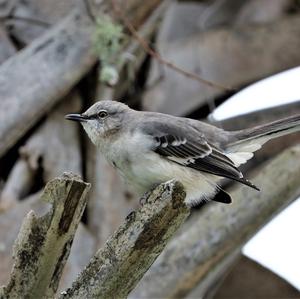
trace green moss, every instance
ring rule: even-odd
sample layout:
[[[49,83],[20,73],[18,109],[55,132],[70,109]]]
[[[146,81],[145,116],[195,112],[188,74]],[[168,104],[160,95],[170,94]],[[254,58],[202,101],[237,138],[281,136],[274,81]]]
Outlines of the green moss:
[[[101,72],[99,77],[101,82],[110,84],[114,85],[117,81],[118,77],[117,66],[121,62],[120,55],[122,47],[122,41],[124,36],[122,26],[115,23],[107,16],[103,16],[98,18],[97,17],[95,28],[93,34],[93,43],[94,49],[101,62]]]

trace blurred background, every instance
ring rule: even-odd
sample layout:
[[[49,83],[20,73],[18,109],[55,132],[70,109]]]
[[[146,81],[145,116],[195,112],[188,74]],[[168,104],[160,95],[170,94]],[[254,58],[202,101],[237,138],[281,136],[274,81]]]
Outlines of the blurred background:
[[[0,261],[0,285],[7,283],[12,265],[12,247],[24,217],[31,209],[43,214],[45,206],[39,199],[42,189],[48,181],[66,171],[75,172],[92,184],[87,208],[76,235],[70,257],[66,266],[60,288],[66,288],[87,263],[93,254],[122,222],[130,211],[138,207],[138,199],[122,181],[115,171],[96,150],[87,138],[79,125],[65,120],[63,115],[83,111],[96,101],[112,99],[124,102],[134,109],[160,112],[202,120],[229,130],[237,130],[300,113],[300,0],[200,0],[196,1],[132,0],[125,1],[51,0],[0,0]],[[296,199],[299,195],[299,188],[286,199],[282,193],[277,208],[261,215],[259,208],[249,209],[247,235],[238,230],[239,222],[235,222],[236,241],[230,230],[234,218],[231,205],[209,203],[193,209],[191,217],[175,238],[183,238],[200,217],[210,212],[205,235],[196,235],[193,248],[181,247],[191,271],[186,273],[185,287],[170,297],[185,298],[300,298],[299,222],[300,204]],[[248,177],[256,173],[277,155],[300,141],[300,134],[296,133],[270,142],[243,168]],[[212,252],[222,251],[229,244],[230,249],[224,256],[208,255],[206,260],[211,262],[203,277],[199,274],[203,269],[197,260],[203,246]],[[250,197],[255,207],[255,200],[264,200],[247,188],[244,198],[233,198],[237,203],[236,210],[247,208],[246,198]],[[220,214],[229,216],[219,225],[225,231],[210,230],[220,219]],[[166,252],[157,263],[173,263]],[[139,291],[143,284],[132,292],[131,298],[141,298]],[[224,189],[235,190],[238,186],[227,183]],[[261,193],[268,195],[269,190],[264,188]],[[160,297],[159,287],[154,296]],[[155,298],[149,290],[148,298]],[[271,222],[272,217],[284,210]],[[257,234],[262,225],[269,223]]]

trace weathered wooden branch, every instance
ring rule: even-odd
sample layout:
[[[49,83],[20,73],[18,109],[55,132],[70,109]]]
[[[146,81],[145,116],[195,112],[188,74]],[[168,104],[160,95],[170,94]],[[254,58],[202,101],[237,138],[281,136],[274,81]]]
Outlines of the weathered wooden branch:
[[[11,146],[47,111],[60,99],[68,93],[71,88],[94,63],[96,58],[93,56],[90,44],[90,32],[88,26],[88,19],[76,10],[57,26],[50,30],[44,35],[22,51],[12,57],[0,66],[0,92],[2,96],[0,118],[1,118],[0,135],[0,156]]]
[[[10,33],[19,44],[26,45],[31,42],[46,31],[51,25],[49,21],[49,15],[41,15],[38,9],[36,9],[35,4],[31,1],[25,3],[22,1],[17,0],[11,8],[10,12],[3,21],[5,25],[9,28]]]
[[[75,235],[70,254],[63,271],[61,280],[60,281],[57,293],[67,288],[71,287],[72,283],[77,277],[79,273],[83,270],[93,256],[95,252],[99,247],[97,247],[96,241],[94,237],[88,228],[81,222],[78,227]]]
[[[186,218],[189,214],[189,209],[184,203],[185,193],[181,184],[175,181],[171,181],[157,187],[149,196],[146,204],[138,211],[134,212],[127,216],[126,221],[111,237],[106,243],[103,249],[98,251],[85,269],[73,284],[71,288],[61,293],[60,298],[125,298],[128,294],[135,286],[164,248],[167,242]]]
[[[180,40],[163,45],[161,56],[167,56],[169,60],[174,61],[182,68],[196,72],[201,76],[211,81],[236,88],[286,69],[299,65],[300,57],[298,50],[300,43],[298,37],[300,33],[300,16],[295,16],[277,20],[269,23],[218,29],[200,33],[189,38]],[[186,115],[195,109],[207,104],[217,97],[223,95],[220,91],[181,76],[175,72],[165,69],[164,79],[158,80],[161,74],[158,63],[153,62],[148,81],[151,87],[145,94],[143,102],[145,110],[164,112],[176,115]],[[282,55],[282,46],[288,44],[285,55]],[[153,87],[152,82],[158,82]],[[271,41],[266,44],[266,40]]]
[[[18,53],[1,65],[0,70],[0,91],[2,98],[0,105],[0,117],[1,121],[0,132],[0,157],[47,111],[60,99],[67,94],[70,90],[78,81],[92,66],[96,62],[97,58],[93,50],[92,41],[92,29],[94,25],[84,10],[74,9],[62,22],[52,28],[22,51]],[[150,12],[157,6],[160,1],[152,1],[147,5],[136,5],[138,0],[133,0],[124,7],[125,13],[139,26],[148,17]],[[95,11],[97,15],[112,12],[109,0],[100,2],[99,10]],[[18,82],[17,86],[14,82]]]
[[[124,54],[132,58],[128,60],[125,59],[118,69],[120,77],[119,81],[117,85],[114,89],[113,95],[114,99],[119,99],[125,93],[136,78],[135,77],[136,72],[138,71],[145,59],[148,54],[138,41],[134,37],[132,39],[124,51]],[[158,29],[160,25],[166,11],[169,6],[169,1],[164,0],[157,7],[141,27],[138,31],[138,35],[143,39],[147,41],[151,40]]]
[[[0,286],[5,285],[8,283],[13,264],[12,249],[22,224],[23,219],[25,218],[29,211],[33,210],[37,215],[43,215],[49,211],[49,204],[46,204],[41,198],[42,191],[38,192],[25,198],[12,208],[3,212],[0,210],[1,215],[0,218],[0,275]],[[72,283],[88,263],[91,258],[94,254],[97,248],[95,239],[91,233],[83,223],[80,223],[76,231],[69,256],[63,270],[62,276],[60,280],[58,291],[70,287]]]
[[[44,200],[48,202],[52,205],[51,210],[39,218],[32,210],[27,216],[23,223],[21,230],[15,244],[13,255],[15,261],[8,284],[0,289],[0,298],[53,298],[58,286],[62,271],[69,254],[75,232],[79,223],[86,204],[86,194],[90,186],[89,184],[85,183],[78,177],[70,173],[66,173],[61,177],[57,178],[48,183],[42,196]]]
[[[34,173],[25,160],[21,159],[16,162],[9,175],[6,183],[0,193],[0,211],[4,211],[11,207],[16,203],[17,203],[19,199],[29,191],[34,181]]]
[[[82,174],[82,161],[80,143],[79,129],[78,124],[67,122],[64,117],[69,111],[78,112],[82,110],[82,101],[78,91],[72,91],[51,112],[44,122],[19,150],[21,159],[25,160],[33,171],[36,171],[38,167],[42,167],[43,171],[43,178],[46,183],[64,171],[76,173],[80,175]]]
[[[1,248],[0,253],[0,286],[6,285],[9,281],[11,270],[13,266],[13,259],[12,255],[13,247],[18,235],[23,221],[29,211],[34,210],[36,214],[40,215],[44,214],[49,210],[49,206],[43,202],[40,198],[41,198],[42,190],[29,196],[10,209],[5,209],[3,212],[0,208],[0,244]]]
[[[4,62],[7,59],[14,54],[15,54],[16,50],[14,46],[8,37],[7,34],[6,30],[0,25],[0,64]]]
[[[279,0],[271,2],[267,0],[258,1],[256,0],[249,0],[244,2],[244,6],[239,10],[234,22],[235,25],[254,23],[265,23],[273,21],[289,15],[289,10],[293,3],[289,0]]]
[[[146,274],[134,291],[130,294],[129,298],[185,298],[195,298],[195,293],[189,293],[197,286],[197,298],[203,297],[212,284],[216,282],[227,269],[234,257],[249,238],[264,224],[285,207],[300,194],[300,186],[299,182],[300,172],[300,145],[287,150],[275,158],[256,175],[251,180],[263,190],[258,193],[244,186],[240,186],[232,191],[233,204],[227,206],[220,204],[211,204],[204,207],[196,217],[192,217],[191,223],[186,223],[187,228],[182,234],[171,241],[163,253]]]
[[[211,123],[217,126],[221,126],[223,128],[227,130],[238,130],[248,128],[259,125],[263,124],[293,115],[300,114],[300,108],[299,101],[296,102],[282,105],[263,109],[236,116],[231,118],[226,119],[219,122],[213,119],[209,119]],[[241,104],[242,106],[242,101]]]
[[[32,186],[37,172],[39,168],[43,169],[43,180],[47,182],[65,171],[81,174],[82,159],[79,141],[80,140],[78,128],[76,123],[66,122],[64,117],[68,112],[72,111],[76,112],[81,110],[81,101],[78,92],[73,91],[67,96],[63,102],[59,104],[47,118],[44,123],[40,126],[19,150],[20,157],[12,169],[4,187],[0,195],[0,206],[2,210],[14,204],[28,192]],[[61,130],[62,126],[65,129]]]

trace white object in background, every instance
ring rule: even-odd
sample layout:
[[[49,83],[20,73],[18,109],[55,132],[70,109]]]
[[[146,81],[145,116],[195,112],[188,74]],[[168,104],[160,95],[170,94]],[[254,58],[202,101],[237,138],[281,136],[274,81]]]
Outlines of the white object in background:
[[[261,264],[289,282],[295,287],[300,290],[300,236],[299,232],[300,224],[300,197],[296,202],[291,205],[268,224],[256,235],[247,243],[243,250],[245,255]],[[296,67],[257,82],[234,95],[216,109],[210,116],[217,121],[259,110],[299,101],[300,106],[300,67]]]
[[[300,236],[299,232],[300,224],[300,198],[290,205],[273,220],[260,230],[244,247],[243,252],[245,255],[271,270],[286,280],[299,290],[300,290]]]
[[[285,71],[262,80],[255,83],[232,96],[217,108],[213,112],[210,116],[213,120],[219,121],[239,115],[267,108],[298,101],[300,106],[300,66],[292,69]]]

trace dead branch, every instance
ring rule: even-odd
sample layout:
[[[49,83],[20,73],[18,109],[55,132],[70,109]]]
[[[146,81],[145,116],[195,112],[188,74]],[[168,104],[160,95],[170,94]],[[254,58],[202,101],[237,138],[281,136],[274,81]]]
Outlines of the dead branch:
[[[1,0],[0,14],[0,18],[3,18],[9,15],[14,8],[16,4],[19,1],[17,0],[3,0],[2,2]]]
[[[0,247],[1,248],[0,253],[0,286],[7,284],[13,264],[13,259],[11,255],[14,242],[18,235],[18,233],[21,227],[22,221],[25,218],[29,211],[33,210],[37,215],[43,215],[49,211],[49,204],[46,204],[41,198],[42,191],[31,195],[20,202],[12,209],[7,210],[4,212],[1,211],[0,222],[0,234],[1,238]],[[64,289],[70,286],[77,276],[84,268],[94,254],[97,247],[96,242],[90,231],[86,228],[84,224],[80,223],[76,232],[68,260],[63,271],[58,290]]]
[[[63,268],[68,257],[75,232],[79,223],[86,204],[86,194],[90,186],[74,175],[65,173],[62,177],[55,179],[48,183],[42,196],[44,200],[52,204],[51,210],[43,216],[39,217],[31,210],[24,221],[14,248],[13,256],[15,261],[10,278],[9,283],[0,289],[0,298],[52,298],[56,292]]]
[[[1,26],[0,27],[0,64],[2,63],[11,56],[15,54],[16,50],[14,46],[8,37],[5,29]]]
[[[66,122],[64,116],[71,111],[77,112],[81,111],[82,105],[81,99],[77,91],[73,91],[55,108],[42,125],[28,140],[25,145],[20,148],[20,153],[21,159],[25,160],[33,171],[36,171],[38,167],[42,167],[44,179],[47,182],[65,171],[77,173],[81,175],[82,158],[81,157],[79,129],[78,125],[70,122]]]
[[[12,145],[47,111],[60,99],[67,94],[70,89],[92,65],[95,61],[90,47],[89,32],[87,28],[87,19],[78,12],[73,12],[60,24],[48,32],[25,49],[14,56],[1,65],[0,70],[0,92],[2,96],[0,117],[1,115],[0,138],[0,156]],[[31,86],[30,90],[27,86]]]
[[[189,214],[189,210],[184,203],[185,193],[181,184],[171,180],[170,182],[163,184],[154,190],[148,198],[147,203],[138,211],[131,214],[126,218],[126,222],[118,229],[106,243],[103,249],[98,251],[85,269],[73,284],[71,288],[61,293],[60,298],[125,298],[127,295],[135,286],[163,249],[168,241]]]
[[[45,2],[32,0],[24,2],[17,0],[11,9],[9,14],[8,14],[3,17],[3,22],[9,29],[10,34],[22,45],[27,45],[29,44],[38,37],[45,33],[52,25],[56,24],[71,11],[76,7],[75,1],[70,1],[66,0],[62,1],[58,1],[54,0]]]
[[[71,287],[72,283],[77,277],[79,273],[83,270],[93,256],[95,252],[99,247],[97,247],[95,238],[86,226],[81,222],[79,225],[75,235],[69,257],[64,268],[57,292],[59,292],[67,288]]]
[[[1,240],[0,244],[1,248],[0,253],[0,287],[8,283],[12,267],[13,266],[12,249],[21,227],[22,221],[30,210],[34,210],[38,215],[45,214],[48,210],[48,206],[40,200],[41,194],[43,192],[38,192],[28,197],[13,208],[4,210],[2,212],[0,208],[0,232]]]
[[[26,160],[20,159],[15,164],[10,173],[6,183],[3,188],[3,189],[0,193],[0,211],[3,211],[13,206],[23,196],[29,191],[34,181],[34,173],[28,164]]]
[[[213,82],[221,82],[226,85],[236,88],[281,71],[299,65],[300,57],[298,51],[300,44],[298,37],[300,33],[300,16],[295,16],[277,20],[269,23],[219,29],[202,32],[187,39],[183,39],[165,44],[161,52],[162,56],[167,55],[169,60],[175,61],[178,66],[188,70],[196,70],[197,73]],[[178,115],[185,115],[215,99],[222,94],[219,90],[215,90],[203,84],[189,80],[165,68],[165,77],[145,93],[143,106],[145,110],[156,111]],[[153,62],[149,81],[150,85],[160,77],[158,62]],[[289,45],[283,56],[282,51],[283,45]]]
[[[300,108],[299,101],[296,102],[282,105],[263,109],[244,114],[229,118],[223,120],[219,122],[214,120],[213,118],[209,118],[209,121],[216,126],[221,125],[224,129],[229,130],[238,130],[252,127],[260,125],[293,115],[300,114]],[[243,104],[241,101],[241,105]]]
[[[126,17],[123,13],[120,7],[115,0],[111,0],[115,14],[122,19],[126,27],[139,43],[141,45],[145,52],[155,59],[161,64],[164,65],[173,70],[188,78],[195,80],[201,83],[220,90],[224,91],[229,91],[233,90],[229,87],[226,87],[220,84],[207,80],[192,72],[184,70],[173,63],[165,59],[157,52],[150,47],[148,42],[142,37],[138,33],[130,21]]]
[[[74,91],[67,96],[62,103],[58,105],[41,126],[28,140],[25,145],[20,148],[20,157],[12,169],[8,178],[0,195],[0,205],[2,210],[11,206],[19,200],[30,190],[34,181],[37,172],[40,167],[43,171],[43,180],[47,182],[57,176],[64,171],[68,171],[81,174],[81,169],[82,161],[79,140],[79,133],[77,125],[73,123],[65,121],[64,117],[68,112],[72,111],[76,112],[81,110],[81,100],[77,92]]]
[[[130,85],[135,79],[135,75],[146,58],[147,54],[136,39],[131,39],[127,47],[125,48],[124,53],[130,59],[124,59],[123,62],[119,65],[118,70],[120,78],[118,83],[113,92],[113,99],[119,99],[127,91]],[[146,41],[151,39],[154,35],[158,29],[165,14],[169,5],[168,1],[162,1],[143,24],[141,26],[137,33],[142,39]],[[122,71],[127,68],[127,71]]]
[[[286,206],[300,194],[299,178],[300,174],[300,146],[296,146],[285,151],[260,170],[257,176],[251,178],[261,189],[261,193],[256,193],[244,186],[240,186],[232,191],[233,204],[226,206],[219,204],[209,204],[193,220],[182,234],[169,243],[162,255],[146,274],[137,287],[128,298],[182,298],[186,297],[193,298],[191,291],[197,286],[197,295],[193,297],[202,298],[206,292],[223,274],[247,240],[263,225]]]
[[[51,25],[48,21],[49,19],[47,15],[43,16],[39,12],[34,6],[33,1],[24,2],[17,0],[12,7],[10,13],[3,17],[3,22],[9,30],[10,34],[17,40],[19,44],[26,45],[28,44],[38,37],[42,35]]]
[[[224,278],[222,278],[215,284],[216,288],[204,296],[208,299],[217,298],[239,298],[242,296],[248,296],[247,293],[252,298],[299,298],[299,291],[284,279],[265,267],[253,260],[243,255],[235,261],[233,266],[230,267],[230,273],[224,275]],[[195,293],[194,297],[190,293],[190,298],[199,298]]]
[[[1,120],[0,133],[0,156],[4,154],[37,120],[57,102],[70,91],[73,86],[92,66],[96,62],[97,58],[93,50],[91,33],[93,24],[84,11],[75,8],[68,16],[29,46],[1,65],[0,70],[0,92],[2,96],[2,100],[0,103],[0,116]],[[130,11],[130,8],[136,4],[137,0],[130,3],[125,9],[126,14],[140,26],[152,10],[157,6],[160,1],[154,1],[147,5],[137,5],[134,10]],[[95,12],[100,15],[110,8],[110,0],[100,2],[102,3],[98,5],[99,9]],[[14,82],[18,82],[17,86]],[[30,90],[27,86],[31,86]]]
[[[249,0],[244,3],[243,7],[239,10],[237,15],[234,21],[234,23],[239,25],[249,23],[264,23],[272,21],[288,15],[289,8],[291,7],[292,3],[290,0],[278,0],[271,2],[267,0]]]

